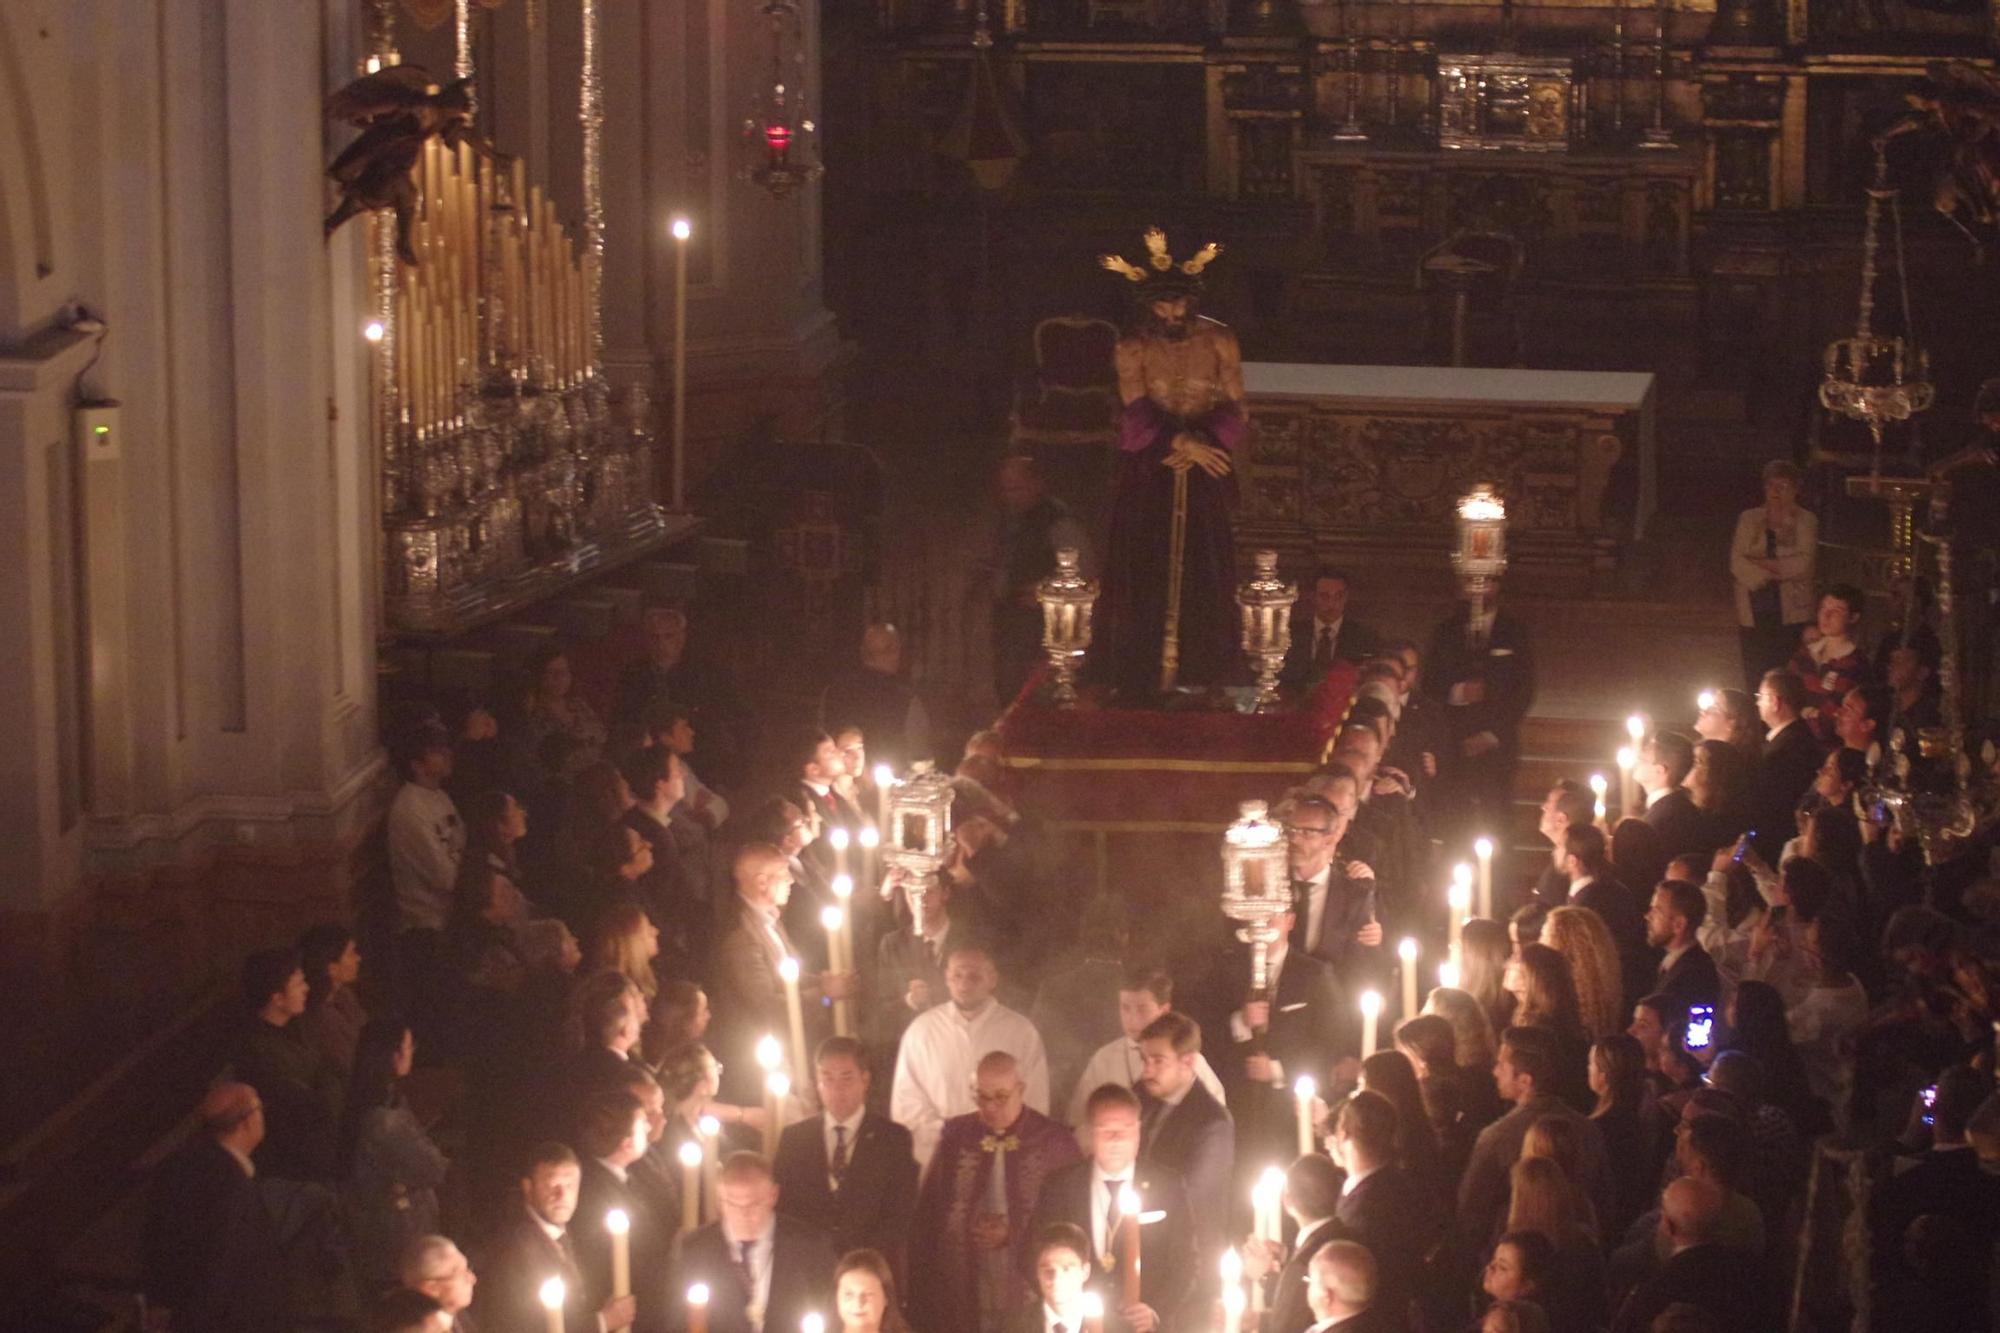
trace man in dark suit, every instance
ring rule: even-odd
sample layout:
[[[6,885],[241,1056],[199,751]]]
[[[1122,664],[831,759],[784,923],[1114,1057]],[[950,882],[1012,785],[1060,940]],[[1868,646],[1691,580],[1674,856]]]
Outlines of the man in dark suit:
[[[1222,1071],[1235,1115],[1242,1124],[1246,1149],[1259,1160],[1290,1157],[1296,1145],[1296,1104],[1293,1090],[1299,1077],[1310,1076],[1321,1086],[1329,1086],[1329,1071],[1339,1057],[1359,1053],[1358,1015],[1351,1018],[1330,964],[1281,943],[1272,947],[1268,961],[1272,986],[1266,996],[1251,995],[1251,964],[1247,949],[1233,972],[1236,994],[1245,998],[1229,1020],[1235,1055]],[[1293,914],[1284,914],[1272,923],[1287,930]]]
[[[1308,1268],[1307,1298],[1315,1318],[1310,1333],[1398,1333],[1409,1326],[1394,1310],[1384,1307],[1378,1297],[1378,1262],[1370,1250],[1353,1240],[1333,1239],[1319,1249]]]
[[[1178,1177],[1156,1167],[1140,1168],[1141,1114],[1139,1095],[1114,1083],[1093,1090],[1086,1103],[1086,1122],[1090,1135],[1090,1157],[1055,1171],[1043,1184],[1032,1215],[1031,1234],[1040,1235],[1055,1222],[1076,1225],[1089,1240],[1093,1285],[1102,1292],[1106,1306],[1136,1326],[1171,1324],[1194,1288],[1197,1254],[1190,1203]],[[1120,1231],[1132,1215],[1125,1211],[1126,1194],[1135,1192],[1139,1214],[1162,1214],[1141,1231],[1140,1302],[1126,1306],[1121,1297],[1126,1276]]]
[[[564,1333],[614,1333],[632,1325],[637,1311],[635,1297],[609,1300],[601,1309],[591,1307],[568,1228],[579,1204],[580,1166],[576,1154],[565,1145],[546,1141],[532,1150],[520,1183],[521,1203],[481,1257],[474,1310],[485,1333],[546,1333],[549,1319],[539,1297],[542,1285],[549,1277],[560,1277],[565,1284]]]
[[[782,912],[792,893],[792,877],[784,853],[772,844],[752,842],[738,851],[734,864],[735,910],[716,947],[711,979],[719,1051],[725,1052],[725,1094],[742,1101],[754,1101],[763,1095],[753,1054],[755,1040],[767,1033],[781,1033],[787,1030],[786,993],[779,967],[785,957],[800,958],[799,950],[782,922]],[[854,975],[807,971],[799,979],[809,1041],[821,1034],[822,995],[852,995]]]
[[[1471,819],[1469,830],[1491,833],[1509,828],[1512,777],[1518,759],[1518,732],[1535,696],[1535,668],[1527,629],[1488,599],[1476,618],[1469,603],[1462,605],[1435,629],[1425,659],[1424,688],[1444,711],[1447,751],[1439,756],[1440,810],[1463,810]]]
[[[628,751],[619,767],[636,801],[620,821],[644,839],[653,853],[653,867],[632,884],[633,891],[662,936],[662,971],[683,971],[698,948],[706,942],[710,912],[706,861],[686,856],[682,835],[675,830],[675,810],[687,793],[683,765],[670,748],[651,746]]]
[[[944,961],[958,945],[970,942],[971,932],[951,911],[952,886],[942,877],[927,892],[911,896],[914,913],[909,922],[882,936],[878,946],[873,986],[864,1020],[874,1046],[892,1062],[903,1032],[916,1015],[949,998],[944,984]]]
[[[1374,979],[1381,971],[1384,933],[1380,920],[1374,871],[1362,860],[1341,860],[1336,852],[1350,829],[1358,794],[1352,775],[1335,774],[1321,782],[1325,796],[1306,795],[1285,802],[1278,813],[1285,830],[1288,866],[1296,908],[1286,940],[1294,951],[1332,963],[1341,981],[1351,984],[1364,975]]]
[[[1538,832],[1551,843],[1551,862],[1542,871],[1533,889],[1533,897],[1549,910],[1568,904],[1570,880],[1567,864],[1568,852],[1566,834],[1569,828],[1593,826],[1595,797],[1586,785],[1573,779],[1563,778],[1553,784],[1539,808]]]
[[[269,1128],[256,1153],[260,1172],[277,1179],[327,1181],[334,1179],[337,1112],[343,1089],[339,1076],[302,1038],[293,1020],[305,1011],[307,988],[297,950],[277,949],[257,951],[245,959],[241,973],[246,1013],[234,1056],[236,1076],[255,1089]]]
[[[1082,1333],[1086,1327],[1101,1327],[1104,1333],[1133,1333],[1133,1329],[1114,1308],[1106,1308],[1101,1318],[1087,1315],[1083,1298],[1093,1274],[1088,1236],[1072,1223],[1054,1223],[1035,1235],[1031,1249],[1037,1297],[1009,1314],[1000,1325],[1001,1333]]]
[[[1194,1073],[1202,1042],[1200,1025],[1182,1012],[1169,1010],[1143,1029],[1139,1036],[1141,1059],[1142,1157],[1148,1169],[1178,1175],[1194,1213],[1197,1246],[1208,1254],[1224,1241],[1235,1201],[1232,1185],[1236,1144],[1232,1114],[1202,1086]]]
[[[1275,1270],[1275,1279],[1267,1289],[1268,1305],[1256,1333],[1303,1333],[1316,1321],[1307,1294],[1312,1259],[1320,1248],[1335,1238],[1334,1217],[1340,1198],[1342,1178],[1339,1171],[1327,1157],[1313,1154],[1297,1157],[1286,1171],[1281,1203],[1296,1225],[1294,1247],[1287,1257],[1280,1241],[1249,1241],[1243,1246],[1245,1275],[1254,1283]]]
[[[1397,1114],[1394,1105],[1379,1092],[1360,1091],[1345,1102],[1337,1114],[1330,1148],[1347,1175],[1335,1212],[1332,1236],[1364,1244],[1377,1259],[1376,1293],[1372,1305],[1387,1315],[1406,1320],[1426,1260],[1442,1236],[1444,1210],[1427,1188],[1396,1163]]]
[[[175,1328],[213,1330],[217,1333],[259,1333],[287,1325],[286,1271],[271,1219],[259,1192],[252,1159],[265,1134],[263,1108],[255,1088],[230,1081],[211,1087],[200,1104],[201,1132],[163,1164],[149,1192],[142,1250],[142,1292],[149,1309],[168,1313]]]
[[[647,607],[642,618],[645,655],[622,668],[615,685],[612,724],[626,730],[642,722],[652,704],[667,702],[687,708],[698,742],[689,757],[707,781],[728,789],[744,776],[745,761],[754,749],[755,714],[747,707],[728,673],[687,656],[689,625],[685,613],[676,606],[658,605]]]
[[[1646,918],[1647,944],[1664,952],[1650,991],[1670,997],[1676,1013],[1684,1019],[1688,1006],[1699,1004],[1714,1006],[1720,1004],[1720,980],[1716,963],[1696,938],[1707,912],[1706,896],[1697,885],[1670,878],[1656,885]]]
[[[1695,805],[1691,794],[1683,785],[1694,765],[1694,747],[1689,737],[1677,731],[1659,730],[1642,744],[1634,771],[1635,779],[1643,790],[1647,804],[1643,819],[1658,832],[1666,858],[1713,850],[1708,832],[1711,823]]]
[[[709,1289],[708,1326],[712,1333],[750,1333],[755,1326],[774,1331],[799,1328],[803,1315],[815,1312],[831,1319],[835,1254],[823,1231],[778,1212],[779,1189],[763,1156],[738,1151],[721,1164],[717,1189],[720,1220],[688,1235],[682,1249],[679,1290],[701,1282]],[[686,1328],[685,1305],[678,1301],[676,1328]],[[753,1324],[749,1314],[752,1305],[762,1310],[761,1325]]]
[[[1709,1314],[1718,1333],[1747,1333],[1753,1327],[1765,1327],[1760,1317],[1762,1303],[1751,1298],[1757,1278],[1754,1262],[1744,1252],[1716,1243],[1715,1235],[1726,1201],[1720,1188],[1709,1182],[1683,1176],[1669,1185],[1663,1193],[1659,1230],[1671,1254],[1656,1271],[1632,1289],[1611,1324],[1611,1333],[1647,1333],[1659,1313],[1675,1303],[1688,1303]]]
[[[772,1171],[787,1213],[827,1234],[836,1255],[860,1248],[875,1249],[888,1258],[902,1283],[907,1236],[919,1179],[908,1129],[866,1108],[871,1079],[866,1049],[856,1038],[835,1036],[821,1042],[815,1058],[816,1084],[823,1113],[791,1124],[782,1133]]]
[[[662,1271],[670,1260],[676,1219],[658,1216],[646,1192],[637,1187],[630,1170],[647,1149],[649,1130],[644,1105],[632,1092],[620,1089],[599,1093],[586,1104],[578,1129],[580,1173],[572,1236],[588,1309],[601,1309],[612,1302],[612,1240],[606,1219],[613,1210],[623,1210],[628,1222],[628,1245],[633,1274]],[[632,1326],[640,1333],[666,1328],[670,1301],[660,1283],[634,1283],[636,1304]]]
[[[1609,1176],[1602,1137],[1594,1123],[1576,1113],[1551,1090],[1557,1085],[1557,1047],[1552,1031],[1543,1027],[1513,1027],[1505,1029],[1492,1076],[1500,1098],[1515,1108],[1483,1129],[1476,1140],[1459,1184],[1456,1221],[1458,1241],[1466,1252],[1483,1252],[1490,1243],[1510,1198],[1512,1169],[1531,1125],[1547,1116],[1567,1120],[1575,1127],[1580,1143],[1579,1180],[1574,1183],[1596,1201],[1601,1216],[1608,1204]]]
[[[1350,580],[1345,570],[1329,568],[1320,570],[1313,581],[1310,602],[1303,598],[1296,604],[1291,619],[1291,644],[1279,678],[1286,683],[1308,688],[1317,685],[1336,661],[1357,663],[1379,650],[1380,637],[1372,628],[1351,619],[1346,614]]]
[[[852,838],[866,821],[860,811],[834,788],[834,782],[846,774],[845,760],[831,736],[817,728],[807,727],[795,734],[788,751],[795,787],[785,794],[817,815],[821,831],[819,838],[803,850],[802,857],[826,876],[834,873],[834,852],[825,835],[835,827],[846,828]]]
[[[1756,849],[1767,862],[1775,865],[1786,842],[1797,835],[1796,808],[1801,797],[1810,789],[1824,758],[1824,749],[1801,716],[1807,698],[1801,682],[1788,670],[1771,670],[1762,679],[1757,696],[1758,714],[1769,730],[1758,764],[1751,815]]]
[[[1655,960],[1648,946],[1643,910],[1637,891],[1614,878],[1604,833],[1593,824],[1572,825],[1564,832],[1564,870],[1569,882],[1566,904],[1591,909],[1604,923],[1618,951],[1624,996],[1632,999],[1652,989]]]

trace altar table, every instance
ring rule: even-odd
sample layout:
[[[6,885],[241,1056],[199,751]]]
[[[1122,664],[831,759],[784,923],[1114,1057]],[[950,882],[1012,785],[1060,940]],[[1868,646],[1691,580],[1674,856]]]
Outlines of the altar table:
[[[1251,429],[1239,462],[1241,505],[1235,521],[1239,552],[1275,547],[1291,569],[1327,562],[1358,564],[1407,563],[1412,553],[1435,553],[1439,571],[1452,537],[1456,501],[1478,481],[1495,482],[1509,508],[1510,578],[1562,596],[1607,591],[1623,543],[1642,539],[1657,500],[1652,373],[1432,367],[1319,365],[1251,362],[1243,366]]]

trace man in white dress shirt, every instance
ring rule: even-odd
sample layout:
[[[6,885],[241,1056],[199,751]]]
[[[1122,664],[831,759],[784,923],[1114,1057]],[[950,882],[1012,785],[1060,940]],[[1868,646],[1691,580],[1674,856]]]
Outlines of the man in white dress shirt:
[[[911,1131],[918,1166],[927,1166],[946,1118],[973,1112],[972,1079],[981,1057],[996,1050],[1014,1056],[1026,1088],[1026,1104],[1046,1115],[1050,1105],[1048,1065],[1042,1039],[1027,1018],[993,999],[998,982],[997,969],[983,947],[956,945],[946,959],[945,982],[951,1002],[931,1008],[913,1020],[903,1037],[894,1073],[891,1098],[891,1117]]]
[[[1069,1099],[1067,1122],[1075,1128],[1081,1145],[1089,1149],[1090,1130],[1083,1114],[1090,1094],[1107,1083],[1135,1089],[1144,1067],[1138,1036],[1150,1022],[1172,1009],[1173,981],[1163,970],[1147,966],[1128,969],[1119,990],[1119,1016],[1123,1035],[1099,1048],[1087,1063]],[[1226,1103],[1225,1089],[1204,1056],[1196,1054],[1195,1076],[1219,1103]]]

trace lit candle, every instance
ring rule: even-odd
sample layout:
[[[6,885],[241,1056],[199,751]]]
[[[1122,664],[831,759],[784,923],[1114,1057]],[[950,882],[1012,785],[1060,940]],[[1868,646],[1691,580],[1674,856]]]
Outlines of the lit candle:
[[[1618,748],[1615,758],[1620,771],[1620,808],[1621,818],[1628,817],[1634,813],[1636,751],[1630,745]]]
[[[611,1286],[614,1299],[631,1295],[630,1250],[629,1240],[630,1218],[624,1210],[615,1208],[608,1211],[605,1218],[605,1226],[611,1237]]]
[[[889,791],[894,782],[893,770],[886,764],[876,764],[872,772],[873,782],[876,789],[877,816],[876,824],[882,838],[889,839],[890,832],[888,824]]]
[[[682,1143],[677,1153],[683,1169],[682,1174],[683,1201],[682,1220],[683,1230],[692,1231],[700,1225],[701,1207],[701,1171],[705,1155],[701,1145],[692,1139]]]
[[[1491,838],[1482,836],[1475,840],[1474,847],[1478,870],[1478,912],[1481,917],[1491,919],[1493,915],[1493,866],[1494,844]]]
[[[719,1139],[721,1124],[718,1118],[711,1115],[702,1115],[697,1122],[697,1129],[702,1139],[703,1157],[702,1203],[704,1216],[714,1218],[718,1216],[716,1195],[719,1177]]]
[[[1079,1299],[1079,1306],[1083,1319],[1083,1333],[1103,1333],[1104,1306],[1102,1298],[1097,1292],[1085,1291]]]
[[[1716,692],[1712,690],[1702,690],[1697,697],[1697,703],[1699,712],[1705,712],[1715,707],[1717,700]]]
[[[764,1148],[767,1157],[775,1158],[782,1122],[782,1113],[792,1086],[790,1077],[779,1069],[768,1074],[765,1081],[767,1122],[764,1133]]]
[[[1463,922],[1471,912],[1471,868],[1461,863],[1454,867],[1452,883],[1448,891],[1448,935],[1450,956],[1455,960],[1460,956]]]
[[[1253,1189],[1254,1215],[1256,1219],[1256,1232],[1259,1238],[1276,1244],[1282,1242],[1282,1223],[1281,1204],[1286,1175],[1280,1167],[1270,1166],[1263,1171]]]
[[[1457,963],[1451,959],[1440,963],[1438,969],[1438,979],[1440,987],[1448,989],[1458,989],[1460,982],[1460,969]]]
[[[1362,1016],[1362,1055],[1364,1059],[1376,1053],[1379,1019],[1384,1000],[1378,991],[1366,990],[1359,996],[1359,1005]]]
[[[1599,827],[1609,831],[1606,822],[1607,809],[1606,798],[1608,783],[1605,775],[1600,772],[1591,774],[1589,778],[1589,785],[1594,797],[1594,818]]]
[[[848,828],[837,826],[828,831],[827,840],[834,853],[834,869],[836,878],[849,875],[850,871],[848,854],[851,840]]]
[[[805,1067],[806,1054],[802,1004],[800,992],[800,965],[796,958],[788,956],[780,960],[778,971],[785,991],[793,1079],[801,1086],[806,1085],[807,1077]]]
[[[851,971],[851,966],[844,956],[843,935],[846,914],[841,907],[830,905],[822,909],[820,921],[827,933],[830,966],[837,974]],[[834,1001],[834,1028],[836,1035],[843,1037],[851,1035],[849,1001],[843,997]]]
[[[686,217],[675,217],[670,225],[675,244],[675,296],[672,359],[671,501],[674,511],[685,510],[685,467],[687,260],[692,226]]]
[[[857,840],[863,853],[861,863],[863,876],[872,884],[878,884],[881,879],[878,850],[881,842],[881,832],[872,824],[864,824],[857,834]]]
[[[1243,1268],[1241,1255],[1232,1247],[1223,1252],[1220,1263],[1221,1289],[1224,1317],[1224,1333],[1241,1333],[1241,1317],[1244,1309]]]
[[[1138,1191],[1127,1185],[1120,1188],[1118,1201],[1121,1214],[1121,1224],[1119,1241],[1121,1262],[1123,1266],[1122,1287],[1122,1303],[1127,1307],[1140,1303],[1142,1261],[1140,1231],[1140,1217],[1142,1202]]]
[[[708,1333],[708,1308],[710,1297],[709,1287],[702,1283],[696,1283],[688,1288],[686,1299],[688,1307],[688,1333]]]
[[[560,1276],[550,1276],[539,1285],[538,1298],[545,1312],[548,1333],[564,1333],[564,1307],[567,1296],[566,1284]]]
[[[1317,1094],[1317,1083],[1310,1075],[1301,1075],[1294,1083],[1296,1110],[1298,1151],[1301,1156],[1312,1154],[1315,1150],[1315,1141],[1313,1121],[1313,1104]]]
[[[825,1333],[825,1322],[824,1317],[816,1312],[810,1312],[801,1317],[801,1333]]]
[[[1399,941],[1398,954],[1401,965],[1402,987],[1402,1014],[1405,1021],[1418,1013],[1418,997],[1417,964],[1419,947],[1416,938],[1406,937]]]

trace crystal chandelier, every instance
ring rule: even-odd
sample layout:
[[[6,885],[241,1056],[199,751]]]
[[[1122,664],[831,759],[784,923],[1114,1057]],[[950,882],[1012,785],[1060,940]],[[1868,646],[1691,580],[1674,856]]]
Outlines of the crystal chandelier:
[[[1931,406],[1936,392],[1929,378],[1929,352],[1911,346],[1912,327],[1897,191],[1888,184],[1885,143],[1878,140],[1865,217],[1859,309],[1854,334],[1829,343],[1824,354],[1824,368],[1819,397],[1823,407],[1867,426],[1873,440],[1872,472],[1879,473],[1885,427],[1891,422],[1906,421]],[[1880,242],[1880,216],[1887,203],[1895,236],[1894,263],[1903,316],[1903,336],[1887,337],[1875,333],[1872,326],[1875,283]]]
[[[771,28],[771,69],[767,88],[757,96],[744,123],[743,133],[752,155],[744,175],[779,199],[788,195],[798,187],[818,178],[824,169],[815,157],[812,145],[817,126],[807,113],[805,90],[805,54],[801,18],[794,0],[770,0],[761,8]]]

